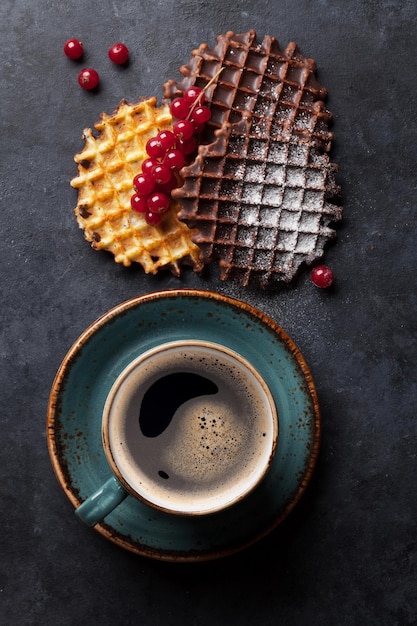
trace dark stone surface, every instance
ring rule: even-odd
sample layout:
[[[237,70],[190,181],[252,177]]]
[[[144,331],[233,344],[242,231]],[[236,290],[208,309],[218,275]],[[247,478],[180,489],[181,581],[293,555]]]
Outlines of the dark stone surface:
[[[1,182],[1,449],[0,623],[9,625],[138,624],[345,625],[411,625],[417,622],[416,334],[416,169],[417,165],[416,46],[416,0],[355,2],[343,0],[291,1],[109,1],[3,0],[0,6]],[[180,285],[216,290],[245,300],[272,315],[298,344],[313,371],[322,406],[323,430],[321,454],[315,476],[303,500],[279,529],[250,550],[220,561],[181,565],[156,562],[127,553],[79,523],[54,477],[47,452],[45,429],[46,404],[54,375],[69,346],[90,323],[115,304],[139,294]],[[147,277],[139,270],[116,266],[109,254],[92,252],[72,217],[77,195],[68,182],[75,173],[73,154],[82,148],[82,128],[93,125],[101,111],[112,112],[122,97],[132,101],[141,95],[162,95],[162,85],[189,57],[190,50],[230,29],[241,32],[251,29],[276,36],[283,46],[295,39],[304,54],[316,58],[320,81],[327,87],[336,136],[332,158],[340,164],[339,182],[343,185],[345,212],[337,243],[325,255],[337,278],[334,289],[326,293],[311,286],[308,270],[291,287],[269,295],[220,282],[215,268],[202,278],[187,271],[181,280],[171,276]],[[85,65],[94,65],[103,77],[98,94],[83,92],[75,81],[80,66],[63,57],[62,44],[73,35],[85,44]],[[128,68],[111,66],[106,49],[120,39],[132,50]]]

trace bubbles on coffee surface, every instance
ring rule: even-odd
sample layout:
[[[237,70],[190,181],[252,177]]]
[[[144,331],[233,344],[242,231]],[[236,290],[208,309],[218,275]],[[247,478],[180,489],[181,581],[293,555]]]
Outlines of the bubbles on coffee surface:
[[[239,415],[241,406],[236,403],[236,412],[230,409],[228,401],[220,384],[219,393],[208,398],[202,396],[184,404],[174,419],[171,426],[167,431],[170,435],[169,444],[159,450],[159,469],[165,471],[177,485],[186,484],[189,489],[210,489],[222,483],[224,479],[229,480],[250,462],[251,453],[247,451],[247,443],[253,433],[248,423]]]
[[[200,446],[203,450],[207,450],[211,456],[216,455],[218,460],[222,462],[224,457],[235,447],[239,447],[240,443],[239,438],[233,433],[227,433],[225,421],[222,415],[218,415],[217,417],[207,417],[205,415],[197,417],[200,421],[200,428],[203,432],[201,436]]]

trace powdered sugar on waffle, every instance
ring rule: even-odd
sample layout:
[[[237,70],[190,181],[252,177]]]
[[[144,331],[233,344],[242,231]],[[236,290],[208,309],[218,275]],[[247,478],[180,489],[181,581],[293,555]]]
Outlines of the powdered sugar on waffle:
[[[174,98],[191,85],[204,86],[223,68],[221,73],[205,93],[211,105],[212,116],[195,161],[183,170],[184,186],[174,191],[173,195],[181,204],[180,218],[198,231],[193,239],[200,246],[205,263],[218,258],[222,279],[234,278],[241,284],[257,283],[264,287],[278,281],[290,281],[303,263],[309,264],[323,255],[325,243],[336,235],[331,223],[341,219],[342,210],[338,203],[339,189],[335,180],[336,165],[331,163],[328,154],[333,136],[328,127],[331,116],[322,103],[327,91],[316,81],[314,61],[301,55],[293,42],[283,52],[274,38],[266,37],[258,44],[254,30],[238,35],[230,32],[218,37],[216,46],[211,50],[205,43],[193,52],[192,60],[180,69],[184,77],[181,82],[169,81],[165,84],[165,96]]]

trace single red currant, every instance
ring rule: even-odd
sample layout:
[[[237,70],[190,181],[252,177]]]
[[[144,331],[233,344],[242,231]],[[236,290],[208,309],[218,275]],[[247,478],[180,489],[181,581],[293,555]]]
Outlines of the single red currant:
[[[158,186],[161,191],[169,196],[170,196],[172,190],[180,186],[174,173],[172,172],[171,171],[171,176],[169,181],[165,184],[161,184]]]
[[[205,95],[202,88],[194,86],[185,90],[183,97],[186,102],[191,105],[195,103],[198,99],[199,104],[203,104],[205,100]]]
[[[73,60],[79,60],[83,55],[83,46],[82,42],[73,38],[66,41],[64,45],[64,52],[67,57]]]
[[[169,183],[171,179],[172,172],[171,172],[170,168],[162,163],[157,163],[159,164],[155,165],[151,172],[152,177],[155,179],[156,183],[164,185]]]
[[[165,151],[167,151],[174,147],[176,142],[176,137],[172,131],[168,130],[163,130],[158,133],[156,138],[159,142],[164,150]]]
[[[194,134],[197,135],[198,135],[204,130],[205,124],[203,123],[198,124],[193,122]]]
[[[193,153],[197,148],[197,141],[196,137],[192,136],[192,137],[186,140],[183,140],[179,141],[178,145],[178,149],[186,156],[187,156]]]
[[[314,285],[320,288],[327,288],[331,286],[334,279],[334,275],[332,270],[327,266],[321,265],[323,266],[317,266],[312,270],[311,274],[311,278]]]
[[[192,121],[199,125],[203,124],[210,120],[211,116],[211,112],[209,108],[205,106],[197,106],[193,111],[191,117]]]
[[[141,213],[147,213],[148,211],[147,196],[142,196],[138,194],[134,194],[131,198],[131,208],[135,211]]]
[[[157,137],[153,137],[147,141],[146,146],[146,151],[149,156],[153,159],[163,158],[165,151]]]
[[[119,65],[126,63],[129,57],[129,51],[127,47],[122,43],[118,42],[111,46],[108,51],[108,55],[111,61]]]
[[[178,149],[173,149],[168,151],[165,156],[163,160],[163,164],[167,166],[171,169],[178,170],[182,168],[185,162],[185,158],[183,153]]]
[[[145,174],[141,172],[133,178],[133,184],[134,188],[138,194],[143,195],[147,195],[153,192],[155,188],[155,179],[149,174]]]
[[[148,158],[148,159],[143,160],[141,170],[142,168],[142,173],[147,174],[151,174],[152,171],[155,166],[159,164],[159,160],[155,159]]]
[[[154,213],[158,213],[160,214],[165,212],[168,210],[170,201],[168,196],[161,192],[155,192],[149,196],[148,201],[148,208],[150,212]]]
[[[183,119],[184,120],[179,120],[175,123],[173,127],[173,131],[176,137],[183,141],[190,139],[194,133],[194,129],[193,125],[190,121]]]
[[[150,225],[156,225],[160,223],[162,219],[162,215],[159,213],[148,212],[145,215],[146,222]]]
[[[81,87],[87,90],[91,90],[97,87],[99,80],[99,76],[96,70],[89,68],[85,68],[78,74],[78,82]]]
[[[170,105],[170,111],[172,115],[175,119],[185,119],[188,115],[190,110],[190,106],[184,99],[179,97],[173,100]]]

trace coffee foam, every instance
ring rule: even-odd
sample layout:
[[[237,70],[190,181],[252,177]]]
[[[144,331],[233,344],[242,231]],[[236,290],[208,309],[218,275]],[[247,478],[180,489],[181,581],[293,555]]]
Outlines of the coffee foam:
[[[109,417],[109,443],[123,481],[140,496],[162,508],[179,510],[185,513],[197,511],[208,512],[246,492],[257,479],[260,466],[266,466],[275,444],[276,429],[271,424],[275,408],[268,389],[253,368],[239,356],[213,344],[196,345],[196,342],[169,343],[161,352],[150,351],[134,363],[123,377],[123,384],[114,395]],[[139,426],[140,407],[146,391],[163,376],[174,372],[197,373],[213,382],[219,388],[216,394],[191,398],[178,408],[166,429],[156,437],[145,437]]]

